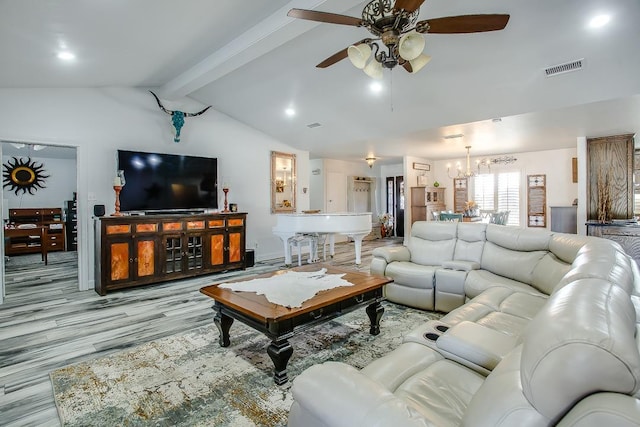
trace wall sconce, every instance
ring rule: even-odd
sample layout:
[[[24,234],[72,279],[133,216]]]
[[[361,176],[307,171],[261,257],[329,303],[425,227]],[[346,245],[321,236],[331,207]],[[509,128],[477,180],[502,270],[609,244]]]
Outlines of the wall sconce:
[[[372,168],[372,167],[374,163],[377,159],[378,158],[372,157],[368,157],[365,159],[369,167]]]

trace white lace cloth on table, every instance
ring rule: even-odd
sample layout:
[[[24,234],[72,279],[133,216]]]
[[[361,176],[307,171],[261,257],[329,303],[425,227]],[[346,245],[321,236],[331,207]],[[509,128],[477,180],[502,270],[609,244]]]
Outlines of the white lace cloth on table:
[[[304,301],[308,300],[321,291],[331,289],[342,286],[351,286],[353,284],[341,278],[346,273],[340,274],[326,274],[327,269],[323,268],[315,272],[299,272],[289,271],[285,273],[267,278],[260,278],[246,281],[230,283],[222,283],[218,287],[229,289],[236,291],[251,292],[255,292],[259,295],[264,295],[269,302],[288,307],[300,307]]]

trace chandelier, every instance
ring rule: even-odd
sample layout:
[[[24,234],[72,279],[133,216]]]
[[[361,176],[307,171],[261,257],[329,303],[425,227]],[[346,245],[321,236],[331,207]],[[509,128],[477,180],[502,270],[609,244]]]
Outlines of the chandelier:
[[[411,12],[403,10],[399,13],[394,8],[395,1],[389,0],[374,0],[367,4],[362,13],[362,24],[379,39],[365,39],[360,42],[349,47],[347,51],[348,56],[353,65],[362,70],[372,78],[379,79],[383,78],[383,68],[392,69],[399,64],[412,74],[422,69],[432,58],[422,52],[425,46],[424,36],[416,31],[415,27],[419,12],[419,8]]]
[[[457,172],[457,176],[452,176],[450,172],[451,164],[447,164],[447,171],[448,175],[451,179],[458,178],[468,178],[473,177],[477,175],[479,171],[479,161],[477,162],[478,166],[478,172],[472,171],[471,169],[470,154],[470,150],[471,146],[465,146],[467,151],[466,158],[466,171],[463,172],[460,162],[457,162],[456,166]]]
[[[465,146],[467,151],[466,158],[466,171],[463,172],[460,162],[456,163],[457,176],[452,176],[450,172],[451,168],[451,164],[447,164],[447,173],[451,179],[458,178],[468,178],[476,176],[480,173],[480,168],[485,167],[490,170],[490,164],[510,164],[518,160],[513,156],[507,155],[494,158],[486,158],[476,161],[476,165],[477,171],[471,170],[470,151],[471,146]]]

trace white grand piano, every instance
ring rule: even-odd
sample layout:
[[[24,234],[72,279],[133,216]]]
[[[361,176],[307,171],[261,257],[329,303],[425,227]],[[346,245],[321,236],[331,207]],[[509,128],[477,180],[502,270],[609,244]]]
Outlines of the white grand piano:
[[[356,257],[355,261],[356,265],[361,263],[361,243],[364,237],[370,233],[372,229],[372,215],[369,211],[368,213],[344,213],[276,214],[277,222],[275,227],[273,227],[273,233],[282,239],[284,245],[285,257],[285,265],[292,265],[291,247],[288,240],[300,233],[310,233],[327,234],[329,239],[331,256],[334,255],[335,234],[341,234],[350,237],[354,240]]]

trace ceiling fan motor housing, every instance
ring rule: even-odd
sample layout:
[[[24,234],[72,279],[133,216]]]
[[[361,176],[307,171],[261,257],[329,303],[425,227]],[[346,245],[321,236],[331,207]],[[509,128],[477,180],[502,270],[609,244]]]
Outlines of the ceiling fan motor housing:
[[[363,8],[362,17],[363,25],[373,34],[377,36],[381,36],[386,32],[390,30],[395,30],[398,35],[402,32],[413,27],[417,20],[419,13],[419,9],[412,12],[402,11],[399,13],[394,9],[395,5],[395,0],[372,0]]]

